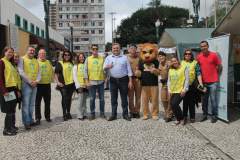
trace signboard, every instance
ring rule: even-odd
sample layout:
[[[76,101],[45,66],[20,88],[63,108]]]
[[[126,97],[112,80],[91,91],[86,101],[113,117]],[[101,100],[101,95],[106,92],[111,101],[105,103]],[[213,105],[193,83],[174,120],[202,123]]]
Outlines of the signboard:
[[[11,23],[9,23],[9,46],[10,46],[15,50],[13,51],[18,51],[19,53],[19,40],[18,31],[18,27]]]
[[[225,35],[227,36],[224,36],[208,39],[207,40],[209,44],[209,51],[215,52],[219,57],[222,63],[222,67],[223,66],[221,74],[219,76],[218,88],[217,92],[218,108],[218,118],[228,121],[228,106],[227,102],[228,98],[227,90],[228,84],[228,68],[229,50],[229,35]],[[210,100],[209,103],[208,111],[210,114],[212,110]]]
[[[240,73],[239,75],[240,67],[240,36],[234,36],[233,39],[233,51],[234,67],[234,102],[236,103],[240,103]]]

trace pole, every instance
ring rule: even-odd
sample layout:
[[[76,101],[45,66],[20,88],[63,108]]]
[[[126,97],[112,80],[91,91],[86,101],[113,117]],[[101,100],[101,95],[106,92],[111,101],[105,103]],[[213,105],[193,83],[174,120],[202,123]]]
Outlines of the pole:
[[[116,43],[116,33],[115,26],[115,22],[116,18],[112,19],[114,20],[114,34],[115,32],[114,37],[115,35],[114,40],[115,38],[114,43]]]
[[[159,43],[159,27],[160,26],[156,27],[157,40],[157,47]]]
[[[112,47],[114,42],[113,37],[113,15],[117,13],[112,12],[107,14],[110,14],[112,17]]]
[[[71,52],[73,56],[73,27],[72,26],[70,27],[71,33]]]
[[[217,24],[216,19],[216,0],[214,0],[214,4],[215,12],[215,29],[216,27],[216,22]]]
[[[207,18],[207,6],[206,8],[207,4],[206,6],[206,0],[205,1],[205,22],[206,28],[208,28],[207,25],[208,25]]]
[[[45,32],[46,46],[46,50],[45,48],[46,52],[46,57],[49,61],[50,59],[50,55],[49,40],[49,32],[48,28],[49,14],[49,10],[50,0],[43,0],[44,9],[45,13],[45,19],[44,17],[45,21]]]

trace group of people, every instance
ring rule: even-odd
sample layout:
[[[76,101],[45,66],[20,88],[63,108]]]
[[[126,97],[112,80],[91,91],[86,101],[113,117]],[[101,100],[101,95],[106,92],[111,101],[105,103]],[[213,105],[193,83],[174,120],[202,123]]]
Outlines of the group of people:
[[[109,122],[117,119],[118,93],[120,93],[123,118],[129,122],[133,118],[140,118],[140,102],[142,87],[146,86],[142,81],[141,75],[135,75],[139,69],[141,60],[136,52],[138,47],[131,43],[128,56],[120,53],[120,45],[116,42],[112,47],[112,55],[101,57],[98,53],[99,49],[98,45],[91,45],[92,56],[87,57],[82,53],[78,53],[74,63],[72,53],[69,51],[61,52],[62,56],[59,58],[55,68],[54,77],[62,97],[62,104],[63,120],[66,121],[72,119],[71,110],[72,96],[75,90],[78,96],[77,117],[80,120],[88,119],[90,121],[95,119],[95,104],[96,94],[98,92],[100,109],[100,116],[103,120],[107,119],[105,112],[104,87],[108,82],[111,86],[105,86],[105,90],[110,88],[111,100],[112,114],[108,119]],[[45,109],[44,115],[47,122],[51,122],[50,113],[51,91],[51,79],[53,74],[53,70],[50,63],[46,58],[46,53],[44,49],[38,50],[38,59],[34,59],[35,49],[33,46],[27,46],[26,55],[22,57],[10,47],[5,47],[0,61],[0,91],[1,111],[6,114],[3,135],[16,135],[18,129],[15,125],[15,110],[18,102],[22,110],[22,121],[26,130],[30,130],[32,126],[40,125],[41,121],[41,100],[44,99]],[[222,67],[221,62],[218,55],[208,50],[209,47],[207,41],[200,42],[202,52],[195,61],[192,50],[188,49],[184,52],[184,59],[180,62],[177,57],[173,56],[170,61],[166,61],[166,54],[160,51],[155,65],[157,70],[161,76],[162,89],[161,90],[161,100],[166,113],[165,122],[172,122],[174,115],[177,120],[173,125],[184,125],[188,115],[189,110],[191,123],[195,122],[194,81],[198,81],[200,86],[208,88],[203,97],[202,107],[203,109],[203,116],[201,122],[207,120],[208,110],[208,100],[210,95],[212,107],[212,123],[215,123],[217,119],[217,89],[218,75],[221,71]],[[89,93],[90,99],[90,114],[87,118],[87,107],[86,105],[87,93]],[[158,120],[158,113],[152,113],[155,120]],[[183,99],[183,113],[179,104]],[[34,106],[35,108],[35,122],[33,118]],[[149,117],[142,116],[143,121]],[[150,112],[146,110],[143,115]],[[149,71],[149,75],[154,74]]]

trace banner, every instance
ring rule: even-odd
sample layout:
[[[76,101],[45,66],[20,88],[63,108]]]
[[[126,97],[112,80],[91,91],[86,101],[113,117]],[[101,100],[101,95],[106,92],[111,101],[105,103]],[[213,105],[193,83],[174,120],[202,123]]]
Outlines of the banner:
[[[228,97],[227,91],[228,83],[228,69],[229,51],[229,41],[230,37],[229,35],[225,35],[227,36],[223,36],[214,38],[207,39],[207,40],[209,44],[209,51],[215,52],[219,57],[222,63],[222,67],[223,66],[221,74],[219,76],[218,88],[217,92],[218,108],[218,118],[222,119],[223,120],[228,121],[228,107],[227,103]],[[211,103],[209,100],[209,105],[208,112],[211,113],[212,109],[211,107]]]

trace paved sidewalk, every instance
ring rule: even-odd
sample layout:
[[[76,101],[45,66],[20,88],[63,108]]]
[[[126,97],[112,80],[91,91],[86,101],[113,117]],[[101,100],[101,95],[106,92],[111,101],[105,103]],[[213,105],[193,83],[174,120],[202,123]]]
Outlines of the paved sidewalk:
[[[239,133],[240,129],[239,125],[240,119],[239,115],[235,117],[234,121],[228,124],[219,120],[216,124],[211,124],[209,120],[202,123],[199,122],[201,110],[197,109],[197,122],[192,125],[193,129],[189,124],[185,126],[173,126],[172,123],[165,123],[162,118],[166,115],[160,106],[160,120],[156,121],[152,119],[145,121],[138,119],[134,119],[130,122],[123,120],[121,114],[122,110],[120,106],[121,102],[119,100],[118,113],[118,120],[110,122],[99,118],[99,103],[97,98],[96,103],[96,119],[92,121],[81,121],[76,118],[76,111],[77,99],[73,101],[71,112],[74,119],[64,122],[62,118],[61,97],[60,93],[54,89],[56,84],[52,83],[51,117],[53,121],[51,123],[47,122],[42,118],[41,125],[34,127],[29,131],[25,130],[22,124],[21,117],[21,112],[17,109],[16,115],[17,119],[17,124],[20,128],[19,132],[16,136],[8,137],[0,134],[0,159],[131,159],[212,159],[222,159],[226,154],[235,159],[240,159],[240,155],[239,151],[240,139]],[[107,118],[111,116],[110,92],[106,90],[105,95],[105,110]],[[0,113],[0,130],[3,130],[4,119],[5,115]],[[202,139],[195,133],[194,128],[195,128],[206,137],[208,141]],[[87,108],[89,114],[89,97],[87,100]],[[223,153],[216,152],[213,148],[223,151]],[[42,113],[44,113],[43,107],[42,105]]]

